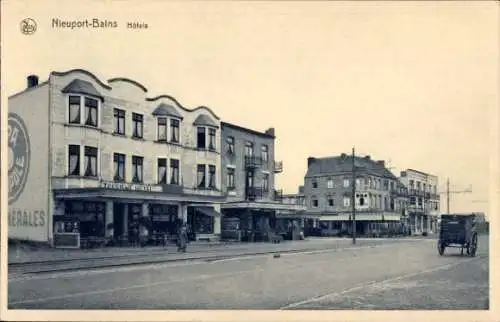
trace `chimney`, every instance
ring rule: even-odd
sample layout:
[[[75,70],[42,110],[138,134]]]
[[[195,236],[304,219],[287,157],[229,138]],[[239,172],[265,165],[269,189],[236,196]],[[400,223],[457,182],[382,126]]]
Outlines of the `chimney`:
[[[401,177],[406,177],[407,174],[406,171],[401,171],[400,174]]]
[[[346,158],[347,155],[344,153],[342,153],[341,156],[342,159]]]
[[[385,161],[381,160],[376,162],[378,163],[378,164],[384,167],[385,167]]]
[[[275,135],[275,129],[272,127],[268,129],[265,131],[266,134],[274,137]]]
[[[308,168],[311,164],[315,163],[316,159],[313,157],[308,157],[307,162],[307,164]]]
[[[27,78],[27,88],[37,87],[39,80],[38,76],[34,75],[29,75]]]
[[[366,155],[364,158],[368,160],[370,160],[371,159],[370,155]]]

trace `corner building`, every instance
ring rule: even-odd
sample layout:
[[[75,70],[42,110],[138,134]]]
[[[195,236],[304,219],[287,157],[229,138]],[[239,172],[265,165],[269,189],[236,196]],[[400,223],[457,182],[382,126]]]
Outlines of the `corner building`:
[[[9,129],[14,118],[22,119],[29,134],[29,150],[11,148],[12,159],[16,160],[17,155],[29,155],[29,165],[21,179],[23,190],[9,200],[9,238],[28,239],[51,243],[64,242],[64,235],[77,231],[81,242],[90,239],[111,239],[121,244],[128,244],[137,234],[141,222],[149,222],[149,240],[175,235],[179,224],[186,223],[192,239],[218,239],[220,235],[220,204],[225,198],[221,189],[220,118],[207,107],[186,108],[169,95],[148,97],[146,88],[135,81],[124,78],[114,78],[104,82],[88,71],[78,69],[65,72],[52,72],[47,81],[39,84],[36,76],[28,76],[28,86],[24,91],[9,97]],[[42,212],[43,220],[38,219],[38,225],[29,225],[30,218]],[[11,177],[9,165],[9,183]]]
[[[249,242],[258,241],[268,241],[272,234],[282,234],[280,226],[287,217],[281,218],[280,213],[291,213],[304,209],[299,205],[283,204],[282,191],[275,188],[275,175],[283,172],[283,162],[275,160],[275,128],[270,128],[263,132],[259,132],[230,123],[222,122],[222,146],[221,155],[223,179],[223,190],[227,192],[227,200],[221,207],[223,213],[222,234],[223,238]]]

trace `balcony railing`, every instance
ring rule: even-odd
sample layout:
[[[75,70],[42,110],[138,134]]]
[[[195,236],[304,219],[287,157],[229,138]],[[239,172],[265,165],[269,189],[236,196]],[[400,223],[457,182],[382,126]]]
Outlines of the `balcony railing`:
[[[257,168],[262,166],[262,158],[257,156],[250,156],[246,155],[244,161],[245,159],[245,166],[247,169],[252,168]]]
[[[283,170],[283,162],[281,161],[274,161],[274,173],[281,173]]]
[[[187,187],[183,187],[182,189],[184,194],[191,195],[206,196],[217,197],[221,197],[225,195],[226,194],[222,191],[216,188],[212,188],[194,187],[193,188]]]
[[[248,187],[246,188],[246,192],[245,194],[246,200],[253,201],[258,200],[265,199],[269,197],[269,190],[262,187]]]

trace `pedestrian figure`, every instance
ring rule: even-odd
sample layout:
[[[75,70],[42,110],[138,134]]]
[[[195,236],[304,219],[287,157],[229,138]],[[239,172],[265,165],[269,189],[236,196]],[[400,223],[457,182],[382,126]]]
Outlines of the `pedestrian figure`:
[[[177,238],[178,252],[186,252],[186,247],[188,235],[186,226],[183,224],[182,224],[179,230],[179,232]]]

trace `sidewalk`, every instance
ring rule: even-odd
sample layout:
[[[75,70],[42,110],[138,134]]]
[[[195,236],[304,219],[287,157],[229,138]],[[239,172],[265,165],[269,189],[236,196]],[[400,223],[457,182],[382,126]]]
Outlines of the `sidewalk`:
[[[175,244],[171,244],[165,247],[161,246],[135,247],[110,247],[90,249],[66,249],[44,248],[35,249],[22,247],[9,246],[8,253],[8,264],[14,264],[71,260],[124,258],[131,257],[179,255]],[[225,243],[193,242],[187,245],[187,254],[180,256],[199,254],[200,256],[217,254],[247,253],[269,251],[285,251],[311,249],[323,249],[347,245],[351,244],[351,239],[345,238],[309,238],[299,241],[285,241],[279,244],[265,243]],[[359,238],[359,241],[364,244],[382,243],[388,241],[383,239],[367,239]],[[392,239],[395,242],[399,239]]]

